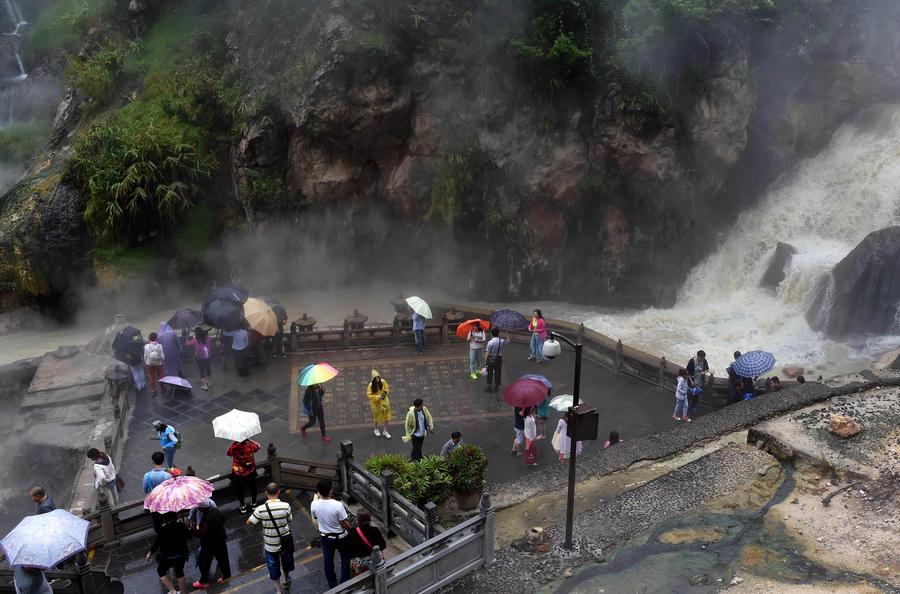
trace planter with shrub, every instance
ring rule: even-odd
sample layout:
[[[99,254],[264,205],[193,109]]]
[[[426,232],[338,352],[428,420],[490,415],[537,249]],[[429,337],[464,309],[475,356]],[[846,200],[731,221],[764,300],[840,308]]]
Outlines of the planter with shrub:
[[[460,510],[468,510],[475,509],[478,505],[484,489],[485,481],[484,477],[487,464],[487,459],[481,448],[471,444],[463,444],[454,450],[447,459],[452,483],[453,494]]]

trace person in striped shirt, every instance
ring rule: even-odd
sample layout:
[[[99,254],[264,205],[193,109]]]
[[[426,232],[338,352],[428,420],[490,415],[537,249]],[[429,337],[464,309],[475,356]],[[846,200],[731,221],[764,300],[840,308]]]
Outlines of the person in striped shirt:
[[[294,570],[294,550],[290,527],[292,519],[292,513],[290,504],[279,499],[281,488],[277,483],[269,483],[266,487],[267,502],[255,508],[246,522],[247,526],[262,522],[263,529],[264,553],[270,578],[274,584],[276,594],[284,594],[280,579],[283,571],[284,577],[284,588],[289,587],[291,582],[290,572]],[[286,546],[288,541],[291,546]]]

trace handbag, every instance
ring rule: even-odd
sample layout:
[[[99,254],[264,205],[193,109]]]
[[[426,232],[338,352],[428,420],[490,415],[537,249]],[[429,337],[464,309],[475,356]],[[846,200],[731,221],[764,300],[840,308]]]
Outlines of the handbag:
[[[289,530],[287,535],[282,535],[267,502],[265,507],[280,539],[281,549],[282,554],[286,553],[292,555],[295,553],[295,547],[293,537]]]

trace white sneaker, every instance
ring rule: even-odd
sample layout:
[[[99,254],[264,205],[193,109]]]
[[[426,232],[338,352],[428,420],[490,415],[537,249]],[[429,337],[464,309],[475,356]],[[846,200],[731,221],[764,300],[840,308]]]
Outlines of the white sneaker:
[[[383,436],[387,439],[391,439],[391,435],[389,434],[387,430],[386,429],[383,433]]]
[[[381,432],[378,428],[374,429],[374,433],[376,437],[380,437],[381,436]]]

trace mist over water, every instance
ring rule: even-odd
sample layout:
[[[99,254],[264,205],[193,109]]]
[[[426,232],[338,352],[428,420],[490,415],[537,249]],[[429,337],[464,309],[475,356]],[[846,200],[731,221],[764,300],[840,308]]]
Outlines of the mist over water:
[[[872,355],[897,347],[897,337],[868,337],[842,344],[826,339],[823,334],[812,330],[804,317],[820,283],[827,282],[831,269],[870,232],[900,223],[900,105],[878,105],[864,111],[838,129],[823,152],[800,163],[778,180],[756,207],[744,212],[724,234],[719,249],[694,269],[680,291],[674,309],[650,309],[637,313],[607,314],[594,317],[586,325],[639,348],[662,355],[682,364],[698,349],[706,350],[713,366],[721,375],[736,350],[766,349],[774,353],[778,361],[776,371],[785,365],[800,365],[813,372],[827,375],[866,368]],[[758,286],[779,241],[793,245],[798,250],[775,294]]]

